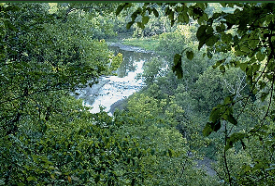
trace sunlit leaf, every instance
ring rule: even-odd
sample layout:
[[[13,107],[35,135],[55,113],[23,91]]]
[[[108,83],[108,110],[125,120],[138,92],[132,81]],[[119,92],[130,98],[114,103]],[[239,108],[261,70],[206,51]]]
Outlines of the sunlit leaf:
[[[143,24],[147,24],[149,20],[149,17],[147,16],[143,16],[142,18],[142,22]]]

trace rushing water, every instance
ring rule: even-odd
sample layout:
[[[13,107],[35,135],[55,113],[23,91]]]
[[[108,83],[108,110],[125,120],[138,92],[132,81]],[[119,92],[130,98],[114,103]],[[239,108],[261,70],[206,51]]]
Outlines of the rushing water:
[[[78,91],[79,96],[77,97],[84,99],[83,105],[91,107],[90,112],[92,113],[96,113],[100,111],[100,106],[105,107],[105,111],[109,112],[111,105],[118,101],[126,98],[141,89],[144,85],[143,80],[141,79],[137,80],[136,75],[143,72],[143,67],[142,69],[144,63],[149,60],[153,57],[152,53],[144,53],[144,51],[140,50],[131,51],[123,50],[123,47],[109,46],[109,49],[114,51],[116,56],[118,52],[123,54],[123,61],[117,71],[117,76],[111,76],[101,77],[98,84],[93,85],[92,87],[88,87],[82,90]],[[126,49],[130,49],[128,48],[124,47]]]

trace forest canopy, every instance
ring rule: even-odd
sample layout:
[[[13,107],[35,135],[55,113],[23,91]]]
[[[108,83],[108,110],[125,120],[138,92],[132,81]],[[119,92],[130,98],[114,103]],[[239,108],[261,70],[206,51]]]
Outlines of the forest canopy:
[[[275,3],[102,3],[95,3],[0,3],[0,82],[0,185],[222,185],[271,185],[275,182],[274,149],[275,145],[274,134],[275,109],[274,104],[275,60]],[[121,34],[140,39],[148,38],[156,44],[154,51],[167,60],[165,65],[156,58],[145,63],[142,76],[146,85],[144,89],[128,98],[126,109],[116,110],[112,118],[103,110],[94,114],[71,94],[77,90],[97,83],[99,77],[113,75],[121,62],[121,54],[116,56],[108,48],[106,40],[117,38]],[[208,175],[203,169],[195,168],[199,159],[212,158],[216,175]]]

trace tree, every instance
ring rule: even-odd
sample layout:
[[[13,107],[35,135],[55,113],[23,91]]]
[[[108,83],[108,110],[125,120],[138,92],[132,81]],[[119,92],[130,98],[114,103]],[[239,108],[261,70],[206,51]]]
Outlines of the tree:
[[[176,126],[184,123],[182,120],[184,111],[181,108],[175,101],[174,97],[170,96],[166,99],[155,99],[151,94],[155,95],[158,92],[156,84],[153,84],[145,91],[141,93],[136,93],[130,98],[127,106],[129,111],[122,112],[127,115],[118,119],[126,124],[124,132],[122,133],[128,133],[135,139],[137,139],[138,143],[152,155],[148,156],[145,156],[146,160],[144,165],[146,172],[152,172],[150,181],[146,180],[144,184],[151,185],[180,185],[184,184],[189,185],[199,184],[201,185],[218,184],[215,178],[206,178],[203,172],[194,168],[196,162],[194,161],[195,157],[191,158],[188,151],[191,151],[189,139],[195,137],[194,135],[183,135],[180,130],[176,130]],[[186,126],[192,128],[194,131],[194,126]],[[118,116],[122,116],[119,113]]]
[[[1,37],[2,48],[4,52],[1,57],[2,84],[1,89],[1,107],[2,113],[14,113],[10,116],[7,116],[2,122],[7,135],[16,133],[18,127],[16,124],[24,114],[19,112],[25,109],[32,96],[37,96],[37,94],[46,94],[51,91],[66,90],[72,91],[79,86],[85,86],[88,79],[95,79],[104,72],[108,72],[105,65],[109,63],[108,58],[109,53],[105,43],[90,40],[87,36],[76,32],[74,26],[74,18],[69,20],[68,24],[63,24],[52,15],[47,13],[47,9],[39,4],[16,4],[6,5],[1,6],[3,10],[1,13],[3,26]],[[47,108],[41,108],[46,112]],[[97,45],[97,49],[95,51],[95,45]],[[66,28],[67,32],[63,32]]]
[[[93,184],[98,183],[105,183],[111,185],[117,177],[111,170],[115,163],[116,159],[126,160],[117,156],[108,155],[109,151],[113,151],[116,147],[124,152],[125,148],[119,138],[109,138],[111,128],[106,128],[105,124],[112,125],[112,119],[105,113],[94,115],[90,114],[82,105],[81,100],[75,100],[70,94],[76,89],[87,86],[87,82],[95,83],[98,77],[113,71],[116,65],[110,64],[111,55],[105,42],[92,40],[90,36],[89,21],[82,19],[81,13],[72,12],[68,15],[63,15],[62,11],[55,14],[49,13],[49,6],[45,4],[34,4],[26,3],[14,4],[6,3],[0,5],[1,12],[0,17],[1,24],[0,43],[1,48],[0,65],[1,78],[0,99],[0,129],[0,143],[1,147],[0,160],[0,185],[45,185],[50,184],[65,185],[72,184],[77,185],[87,183]],[[97,166],[95,161],[106,162]],[[105,178],[105,171],[109,173]],[[119,141],[119,146],[114,142]]]
[[[206,14],[207,3],[144,3],[141,9],[135,11],[132,15],[132,21],[128,23],[130,26],[134,24],[138,16],[146,17],[146,13],[157,15],[154,5],[165,6],[165,13],[170,20],[172,25],[176,22],[187,24],[192,20],[196,21],[199,26],[196,33],[198,41],[198,50],[205,48],[210,59],[214,53],[225,54],[231,52],[240,59],[229,59],[225,58],[217,60],[213,66],[216,70],[218,67],[222,73],[231,68],[239,68],[245,73],[246,82],[250,88],[249,94],[236,98],[234,94],[227,96],[224,101],[213,108],[210,114],[209,120],[204,128],[203,133],[206,137],[215,131],[222,131],[224,134],[224,146],[223,157],[227,178],[227,182],[231,185],[236,183],[231,174],[227,161],[226,153],[228,149],[232,148],[234,144],[241,143],[243,147],[254,144],[244,140],[260,136],[259,140],[263,139],[263,136],[268,137],[274,126],[273,122],[275,115],[273,108],[274,98],[274,81],[275,77],[274,70],[274,53],[274,8],[275,4],[271,3],[220,3],[224,7],[228,7],[231,11],[221,11],[215,12],[211,15]],[[257,123],[250,121],[254,125],[247,131],[244,132],[232,130],[241,123],[242,116],[252,108],[247,106],[251,104],[259,108],[263,106],[254,100],[259,100],[267,104]],[[273,155],[268,161],[264,160],[255,169],[246,167],[251,174],[253,174],[261,169],[260,173],[264,178],[259,178],[261,181],[265,178],[266,183],[272,182],[274,173],[272,165]],[[192,60],[194,51],[186,50],[174,56],[174,71],[179,78],[183,78],[182,57],[185,55]],[[247,180],[241,179],[241,177],[234,177],[239,184],[252,183]],[[237,109],[236,104],[240,102],[244,102],[243,109]],[[137,25],[144,29],[146,23],[137,21]],[[125,6],[122,4],[118,10],[122,9]],[[270,145],[274,143],[273,137]],[[253,159],[254,164],[258,161]]]
[[[153,58],[152,60],[145,63],[143,67],[144,71],[143,73],[138,75],[138,78],[143,78],[146,85],[150,85],[153,84],[157,77],[161,76],[162,69],[161,71],[162,62],[157,59],[158,58]]]
[[[180,133],[167,125],[161,127],[156,124],[152,125],[153,115],[159,112],[158,101],[147,96],[141,96],[142,101],[146,101],[145,105],[139,104],[133,99],[130,105],[130,113],[114,113],[115,117],[111,117],[104,111],[92,115],[87,108],[82,105],[82,100],[77,100],[71,95],[76,89],[86,87],[88,82],[95,83],[99,76],[111,74],[122,60],[121,54],[114,57],[108,50],[105,42],[91,39],[92,33],[90,27],[95,26],[87,18],[85,12],[79,9],[68,9],[69,4],[59,4],[57,10],[54,14],[47,4],[23,4],[0,4],[0,19],[2,28],[0,32],[0,46],[3,51],[0,57],[0,77],[1,81],[0,94],[0,129],[0,185],[154,185],[173,184],[180,185],[182,181],[192,183],[197,172],[193,170],[193,162],[186,163],[184,168],[188,170],[183,176],[181,163],[186,157],[186,147]],[[166,114],[176,119],[179,117],[176,112],[179,107],[174,102],[167,110]],[[141,108],[146,113],[141,113],[138,118],[135,112]],[[167,104],[164,100],[162,104]]]

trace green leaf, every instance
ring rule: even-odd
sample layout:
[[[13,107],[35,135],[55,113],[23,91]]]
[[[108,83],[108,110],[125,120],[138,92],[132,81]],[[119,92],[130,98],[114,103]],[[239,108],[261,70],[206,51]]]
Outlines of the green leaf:
[[[265,58],[267,56],[260,51],[258,51],[256,55],[257,60],[259,61],[263,61]]]
[[[187,13],[185,12],[181,12],[180,14],[179,12],[178,18],[178,22],[185,23],[189,23],[189,17]]]
[[[221,65],[223,66],[220,66],[220,71],[223,73],[225,73],[225,66]]]
[[[159,17],[159,15],[158,11],[154,8],[152,10],[154,15],[156,16],[154,17]]]
[[[196,35],[197,39],[198,37],[199,43],[198,49],[200,50],[200,49],[205,43],[208,46],[212,46],[217,42],[219,38],[213,34],[213,30],[214,31],[212,27],[211,26],[201,25],[197,31]]]
[[[226,31],[225,30],[225,26],[226,25],[222,24],[221,25],[216,27],[216,31],[219,33]]]
[[[239,67],[240,63],[239,61],[230,61],[230,66],[235,67]]]
[[[198,29],[196,35],[196,36],[200,41],[200,38],[204,36],[205,35],[205,31],[207,27],[206,25],[201,25]]]
[[[75,157],[78,158],[80,157],[82,153],[78,150],[76,150],[76,152]]]
[[[223,7],[227,7],[225,6],[229,3],[220,3]]]
[[[213,127],[212,125],[213,131],[217,132],[221,127],[221,122],[219,121],[215,123]]]
[[[266,99],[269,94],[269,92],[265,92],[261,93],[261,94],[260,98],[262,102]]]
[[[131,15],[132,21],[133,22],[135,22],[136,19],[139,13],[138,14],[138,10],[136,11]]]
[[[182,62],[181,63],[182,56],[180,54],[176,54],[174,57],[174,66],[172,68],[173,72],[176,72],[177,77],[180,79],[183,77]]]
[[[98,183],[100,180],[100,175],[97,175],[95,179],[95,183]]]
[[[247,63],[240,63],[240,65],[239,65],[241,70],[245,72],[246,72],[247,67]]]
[[[145,27],[143,23],[139,22],[137,22],[137,26],[142,29],[146,28]]]
[[[220,120],[221,115],[221,111],[219,107],[217,106],[218,107],[214,107],[211,112],[210,114],[210,118],[209,119],[214,123],[218,122],[218,120]]]
[[[185,23],[189,23],[189,17],[187,13],[185,12],[184,11],[184,15],[183,15]]]
[[[232,96],[227,96],[224,100],[224,104],[226,105],[232,103],[233,99]]]
[[[168,149],[168,153],[170,158],[173,156],[174,152],[172,149]]]
[[[205,32],[208,36],[211,35],[213,35],[214,30],[211,26],[207,26]]]
[[[174,16],[174,12],[172,10],[169,15],[168,16],[168,17],[171,21],[171,27],[174,25],[175,21]]]
[[[224,43],[229,44],[230,42],[231,40],[232,42],[232,35],[230,33],[228,34],[223,33],[221,38]]]
[[[253,39],[249,40],[248,44],[249,46],[249,47],[254,49],[257,48],[257,47],[259,43],[259,39],[255,38],[252,40]]]
[[[31,176],[27,178],[28,183],[29,182],[32,181],[36,181],[38,179],[35,177]]]
[[[207,57],[210,59],[212,59],[213,55],[212,53],[208,51],[207,53]]]
[[[180,13],[178,16],[178,22],[183,23],[185,22],[184,19],[183,13]]]
[[[213,131],[212,127],[213,123],[209,123],[209,121],[204,128],[203,131],[203,135],[205,136],[209,136],[212,132]]]
[[[143,24],[147,24],[149,20],[149,16],[143,16],[142,18],[142,22]]]
[[[199,25],[203,24],[202,23],[207,21],[208,19],[208,18],[207,14],[204,13],[203,15],[199,17],[198,22]]]
[[[245,45],[243,45],[242,47],[241,45],[241,49],[240,47],[241,51],[249,53],[250,52],[252,51]]]
[[[237,125],[237,121],[233,116],[232,114],[229,114],[227,120],[228,118],[228,121],[234,125]]]
[[[205,40],[201,41],[200,41],[198,46],[198,50],[200,50],[205,43]]]
[[[218,41],[218,37],[214,35],[213,35],[207,39],[205,43],[207,46],[212,46]]]
[[[259,81],[259,85],[260,87],[258,88],[262,89],[265,88],[267,84],[265,84],[267,83],[263,81]]]
[[[45,133],[47,129],[47,125],[46,124],[42,126],[42,132]]]
[[[116,12],[116,16],[118,16],[125,6],[125,4],[121,4],[123,5],[119,5],[117,8]]]
[[[194,55],[193,51],[186,51],[187,58],[190,60],[192,60],[194,56]]]
[[[226,141],[225,151],[226,151],[234,146],[233,145],[233,144],[239,141],[244,139],[246,136],[246,134],[244,133],[233,133]]]
[[[214,64],[216,65],[211,66],[214,68],[212,69],[215,69],[219,66],[225,62],[225,59],[223,59],[218,61]]]
[[[152,154],[150,155],[155,155],[155,149],[151,149],[150,153]]]
[[[132,22],[128,22],[126,26],[127,30],[128,28],[129,30],[134,23],[134,21],[130,21]]]

